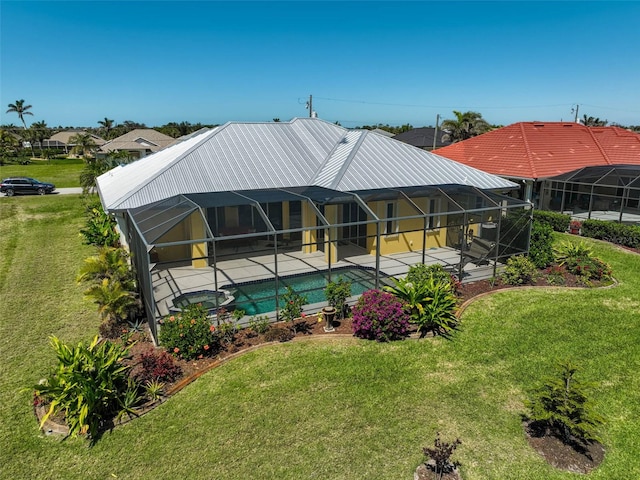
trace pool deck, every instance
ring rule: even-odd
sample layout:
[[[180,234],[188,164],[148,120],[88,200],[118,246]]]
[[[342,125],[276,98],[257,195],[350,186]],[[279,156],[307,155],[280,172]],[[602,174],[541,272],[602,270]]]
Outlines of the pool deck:
[[[202,290],[215,290],[215,274],[214,267],[196,268],[189,266],[179,266],[165,269],[153,269],[152,276],[158,316],[166,316],[174,298],[180,294]],[[275,278],[275,262],[274,255],[257,255],[219,261],[217,265],[217,282],[218,290],[228,284]],[[285,276],[327,270],[328,266],[322,252],[304,253],[295,251],[277,254],[278,276]],[[386,255],[380,257],[380,270],[389,276],[404,277],[411,266],[422,262],[422,251]],[[342,259],[331,264],[332,268],[354,266],[375,268],[376,258],[355,247],[346,251]],[[448,265],[458,263],[460,252],[450,247],[429,249],[425,253],[425,264],[439,264]],[[466,264],[464,283],[493,277],[493,265],[478,266]],[[325,305],[312,305],[304,308],[312,311]]]

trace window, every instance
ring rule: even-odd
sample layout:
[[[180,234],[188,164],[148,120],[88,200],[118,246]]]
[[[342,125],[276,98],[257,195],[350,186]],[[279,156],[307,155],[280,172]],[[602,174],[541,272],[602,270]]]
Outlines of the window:
[[[388,202],[386,205],[386,216],[387,220],[385,226],[385,235],[392,235],[398,233],[398,220],[393,220],[397,215],[397,204],[394,202]]]
[[[429,214],[440,213],[440,198],[436,198],[434,199],[429,199]],[[428,226],[427,224],[428,229],[435,229],[440,228],[440,216],[429,216],[428,219]]]

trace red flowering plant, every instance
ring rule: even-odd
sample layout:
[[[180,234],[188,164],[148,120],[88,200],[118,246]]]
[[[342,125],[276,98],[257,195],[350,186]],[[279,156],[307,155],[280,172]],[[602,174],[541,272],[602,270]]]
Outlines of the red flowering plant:
[[[307,302],[307,298],[298,294],[289,286],[286,286],[286,291],[280,298],[281,302],[280,315],[285,321],[291,323],[294,334],[296,329],[295,320],[302,317],[303,304],[304,306]]]
[[[219,349],[219,339],[215,328],[211,323],[208,317],[208,312],[201,304],[190,305],[177,314],[169,316],[162,320],[159,337],[160,343],[167,351],[175,356],[186,359],[194,359],[215,354]]]
[[[352,327],[355,336],[361,338],[375,340],[380,342],[396,340],[405,338],[409,333],[409,314],[405,311],[403,303],[393,295],[379,290],[368,290],[358,300],[352,311],[353,315]]]

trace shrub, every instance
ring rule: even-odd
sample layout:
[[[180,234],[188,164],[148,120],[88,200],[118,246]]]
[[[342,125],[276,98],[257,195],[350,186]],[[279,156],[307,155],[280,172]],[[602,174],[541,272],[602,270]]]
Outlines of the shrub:
[[[431,279],[426,285],[426,290],[429,300],[425,305],[421,323],[418,325],[418,329],[423,335],[428,331],[444,334],[449,333],[454,329],[457,322],[457,318],[455,314],[457,300],[450,283],[441,280]]]
[[[368,290],[359,299],[353,310],[353,319],[352,326],[354,335],[361,338],[379,341],[390,341],[404,338],[408,335],[409,323],[409,316],[404,310],[402,302],[392,294],[376,290]]]
[[[249,324],[250,329],[257,334],[265,334],[270,328],[270,322],[268,317],[266,315],[262,316],[254,316],[250,319]]]
[[[334,282],[329,282],[324,290],[325,296],[329,305],[335,308],[340,318],[344,318],[344,314],[346,306],[346,299],[351,296],[351,282],[340,277]]]
[[[291,323],[294,334],[295,334],[295,320],[302,316],[303,306],[307,301],[306,297],[299,295],[289,286],[286,287],[286,292],[282,295],[281,300],[283,302],[283,306],[281,307],[280,314],[285,321]]]
[[[565,232],[568,230],[570,221],[571,219],[570,215],[563,214],[558,212],[547,211],[541,210],[534,210],[533,213],[534,223],[538,223],[545,224],[549,225],[554,231],[559,232]]]
[[[529,411],[528,418],[534,422],[543,424],[566,443],[570,443],[572,439],[582,442],[590,440],[598,440],[597,427],[603,423],[603,418],[593,411],[591,404],[588,398],[588,390],[594,385],[578,380],[575,376],[577,369],[570,361],[558,364],[556,373],[550,377],[540,386],[532,391],[530,398],[525,404]]]
[[[440,438],[440,434],[438,431],[434,444],[434,448],[424,447],[423,450],[424,455],[433,462],[433,469],[437,479],[442,479],[444,474],[452,472],[460,464],[457,462],[452,462],[451,457],[453,453],[462,442],[458,439],[450,443],[441,441]]]
[[[565,270],[562,266],[555,265],[546,269],[545,272],[548,284],[553,285],[564,285],[566,282],[564,274]]]
[[[160,342],[168,352],[185,359],[192,359],[216,353],[220,347],[218,337],[215,333],[215,327],[209,322],[207,310],[199,304],[193,304],[185,308],[181,313],[167,317],[162,322],[159,337]]]
[[[547,267],[554,261],[554,255],[552,246],[553,240],[553,228],[548,224],[533,221],[532,227],[529,253],[529,257],[536,267],[540,269]]]
[[[303,306],[307,301],[306,297],[299,295],[289,286],[286,286],[286,292],[280,297],[283,304],[280,311],[281,316],[287,321],[290,322],[300,317],[303,310]]]
[[[158,351],[152,348],[146,351],[141,353],[139,357],[138,362],[131,371],[131,375],[138,383],[143,384],[154,381],[161,382],[172,382],[178,378],[181,374],[182,370],[180,366],[176,364],[173,357],[163,350]]]
[[[420,283],[414,283],[406,279],[394,280],[396,287],[386,287],[385,290],[402,300],[405,308],[410,317],[410,322],[418,326],[418,331],[423,335],[430,331],[437,333],[448,333],[454,328],[457,321],[455,314],[456,300],[451,284],[447,277],[428,277]]]
[[[426,265],[424,264],[415,264],[410,267],[406,277],[406,279],[414,284],[422,284],[426,282],[431,278],[438,280],[442,280],[450,283],[452,287],[453,292],[456,293],[460,287],[461,283],[455,276],[444,270],[443,266],[439,264]]]
[[[124,411],[130,412],[132,407],[138,402],[137,387],[128,381],[128,367],[122,363],[128,353],[128,348],[107,341],[98,343],[98,336],[88,345],[81,342],[75,347],[64,344],[57,337],[51,337],[51,344],[56,354],[58,365],[55,371],[40,385],[35,386],[36,393],[49,402],[49,407],[41,422],[41,427],[52,414],[64,413],[71,435],[89,433],[93,442],[99,437],[101,424]]]
[[[597,220],[585,220],[582,225],[582,236],[604,240],[616,244],[632,248],[640,248],[640,227],[632,225],[626,225],[613,222]]]
[[[610,278],[612,273],[610,266],[598,258],[591,256],[586,256],[582,257],[574,257],[566,261],[566,266],[567,270],[572,273],[584,277],[588,280],[601,280]]]
[[[592,256],[592,250],[586,243],[581,241],[576,243],[569,241],[562,242],[556,247],[554,252],[555,260],[561,265],[574,261],[579,258],[583,258]]]
[[[116,227],[117,223],[113,217],[105,213],[100,203],[96,202],[89,205],[87,209],[87,217],[85,227],[79,231],[84,238],[84,242],[89,245],[113,247],[118,247],[120,244],[120,237]]]
[[[508,258],[505,268],[500,277],[505,284],[512,285],[517,285],[530,284],[534,282],[537,276],[537,268],[530,259],[521,255]]]

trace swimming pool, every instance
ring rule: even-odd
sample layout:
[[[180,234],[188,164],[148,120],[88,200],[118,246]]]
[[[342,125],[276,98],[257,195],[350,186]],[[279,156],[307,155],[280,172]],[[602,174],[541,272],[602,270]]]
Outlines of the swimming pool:
[[[221,287],[226,290],[231,290],[235,300],[236,309],[244,310],[246,315],[252,316],[276,311],[275,288],[275,279],[268,279],[238,284],[231,284]],[[286,287],[290,286],[295,292],[308,298],[306,304],[321,303],[326,303],[326,298],[324,294],[324,289],[328,283],[328,270],[319,272],[311,272],[288,277],[280,277],[278,293],[282,296],[286,291]],[[375,288],[375,270],[361,267],[341,267],[332,271],[332,280],[336,281],[341,277],[345,280],[351,281],[351,289],[352,295],[360,295],[366,291]],[[387,280],[388,276],[380,271],[380,286],[392,283]]]

